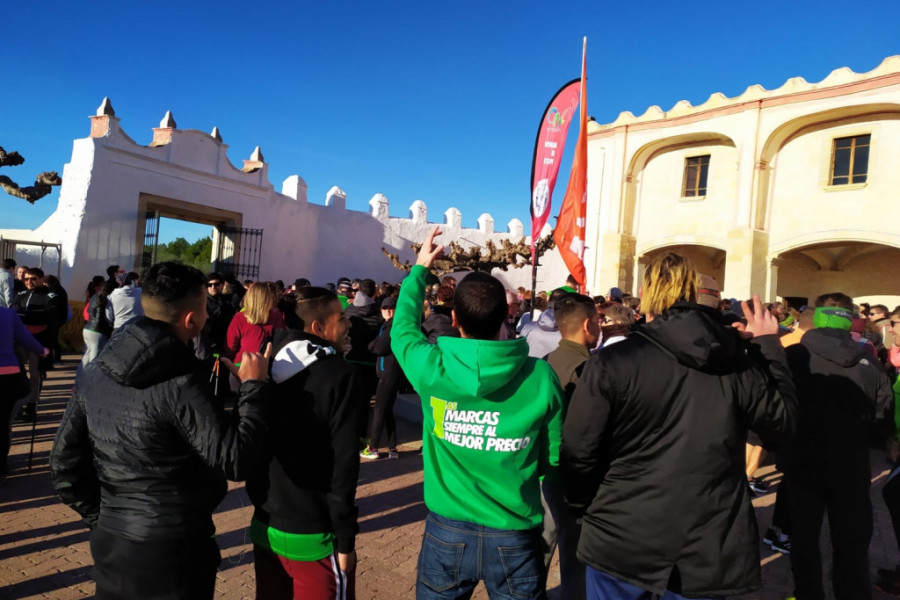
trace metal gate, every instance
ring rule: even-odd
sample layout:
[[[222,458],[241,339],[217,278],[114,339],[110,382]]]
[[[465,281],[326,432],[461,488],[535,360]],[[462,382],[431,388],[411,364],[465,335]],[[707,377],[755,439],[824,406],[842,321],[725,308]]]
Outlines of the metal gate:
[[[145,234],[141,264],[141,272],[145,271],[156,263],[159,237],[160,211],[156,210],[150,210],[145,213],[146,224],[145,227]]]
[[[242,281],[249,279],[255,281],[259,275],[259,264],[261,253],[263,230],[231,227],[219,224],[216,228],[216,239],[213,269],[224,276],[233,275],[237,280]]]

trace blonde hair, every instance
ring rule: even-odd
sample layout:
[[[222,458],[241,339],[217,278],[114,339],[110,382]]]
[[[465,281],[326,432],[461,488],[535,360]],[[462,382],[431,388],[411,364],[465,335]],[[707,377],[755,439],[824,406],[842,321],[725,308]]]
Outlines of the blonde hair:
[[[268,323],[271,311],[275,305],[275,298],[267,282],[256,282],[247,291],[244,298],[244,315],[248,323],[256,325],[264,325]]]
[[[651,261],[646,270],[643,279],[643,294],[641,300],[642,310],[648,315],[659,316],[677,302],[682,301],[695,302],[700,286],[700,275],[690,259],[671,252],[667,252]]]

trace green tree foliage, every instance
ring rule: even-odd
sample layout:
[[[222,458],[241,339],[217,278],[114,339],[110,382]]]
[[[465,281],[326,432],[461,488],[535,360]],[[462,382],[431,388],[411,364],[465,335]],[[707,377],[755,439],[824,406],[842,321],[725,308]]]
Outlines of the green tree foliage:
[[[180,236],[167,244],[159,244],[157,251],[157,262],[173,261],[193,266],[204,272],[209,272],[211,265],[212,243],[211,237],[207,236],[191,243]]]

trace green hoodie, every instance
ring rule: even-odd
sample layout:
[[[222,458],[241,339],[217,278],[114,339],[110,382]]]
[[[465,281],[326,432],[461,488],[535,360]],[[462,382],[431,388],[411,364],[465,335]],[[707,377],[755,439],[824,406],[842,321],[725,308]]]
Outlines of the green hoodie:
[[[522,530],[538,526],[542,521],[539,480],[540,475],[556,476],[561,436],[563,392],[554,373],[547,363],[528,356],[528,345],[524,339],[497,341],[442,337],[432,346],[420,329],[427,271],[423,266],[414,266],[402,286],[391,331],[392,349],[404,372],[422,399],[425,502],[430,510],[445,517],[499,529]]]

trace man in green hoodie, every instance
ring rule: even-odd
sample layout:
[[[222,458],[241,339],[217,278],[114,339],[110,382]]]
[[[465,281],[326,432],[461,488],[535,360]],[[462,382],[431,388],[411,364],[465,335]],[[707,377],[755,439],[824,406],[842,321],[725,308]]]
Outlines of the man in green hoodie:
[[[393,352],[422,400],[425,501],[429,511],[418,567],[417,599],[465,598],[481,579],[491,597],[544,598],[546,577],[542,559],[540,477],[557,477],[562,417],[563,392],[552,370],[546,362],[529,357],[525,339],[499,341],[500,328],[508,312],[504,287],[498,280],[484,273],[471,273],[456,286],[452,319],[460,331],[461,338],[442,337],[432,346],[420,330],[427,272],[444,247],[433,243],[440,230],[436,227],[425,240],[417,260],[401,290],[391,334]]]

